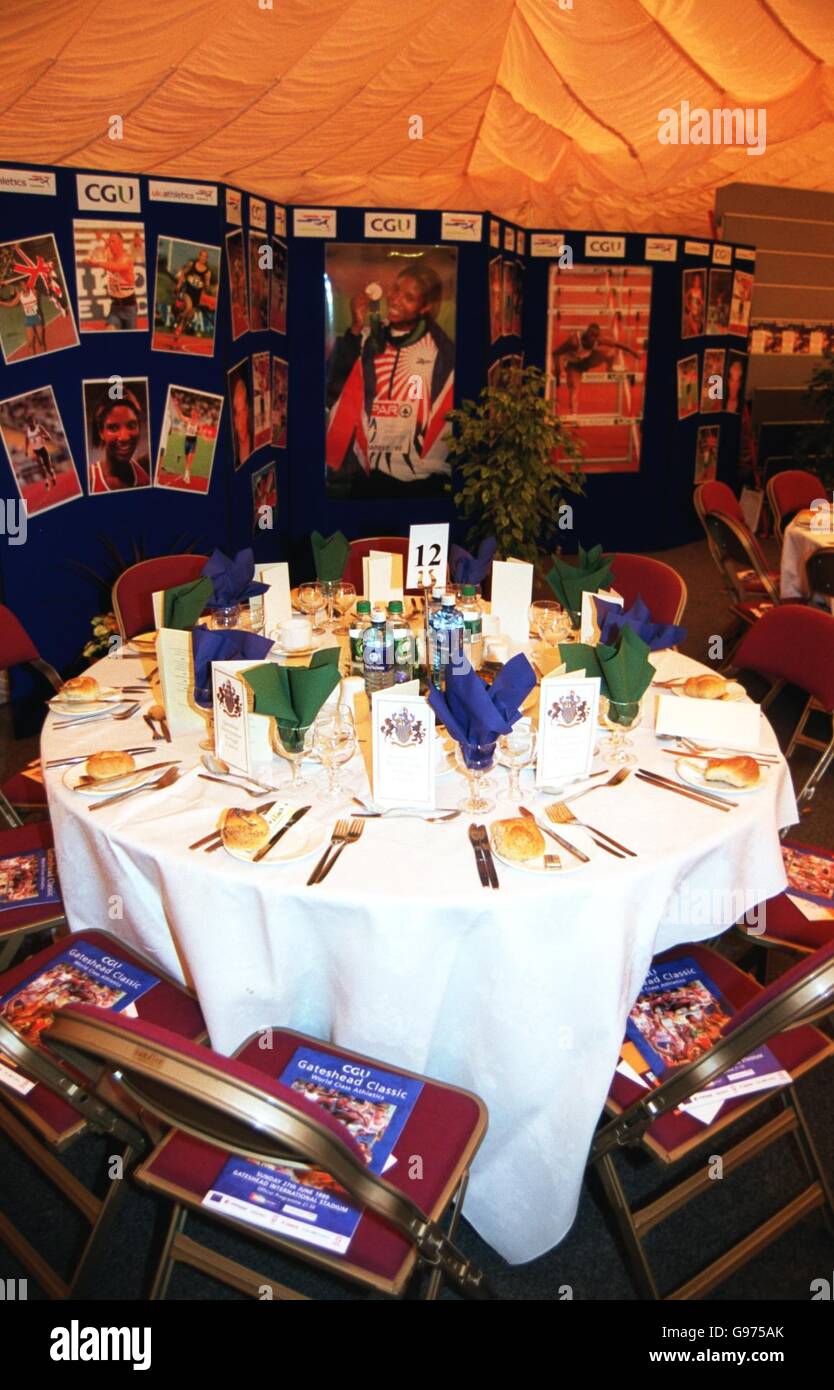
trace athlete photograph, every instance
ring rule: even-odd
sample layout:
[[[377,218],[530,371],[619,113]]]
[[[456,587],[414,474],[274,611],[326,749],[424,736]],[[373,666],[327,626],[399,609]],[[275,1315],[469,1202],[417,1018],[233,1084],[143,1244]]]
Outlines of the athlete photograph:
[[[209,491],[219,428],[224,403],[223,396],[182,386],[170,384],[168,389],[158,450],[154,485],[204,496]]]
[[[284,335],[287,330],[288,266],[286,244],[275,236],[272,241],[273,259],[270,280],[270,329]]]
[[[0,341],[4,362],[8,365],[80,345],[62,266],[54,235],[47,234],[0,244]]]
[[[272,431],[271,414],[271,387],[270,352],[261,352],[252,354],[253,421],[253,451],[271,442]]]
[[[73,225],[79,328],[82,333],[94,331],[148,331],[148,311],[144,224],[138,223],[75,219]]]
[[[231,327],[233,341],[249,330],[249,314],[245,256],[242,230],[237,230],[226,234],[226,261],[229,280]]]
[[[263,249],[269,247],[269,242],[265,232],[250,229],[248,236],[249,260],[249,319],[251,331],[260,331],[269,328],[269,318],[270,274],[267,266],[262,265]]]
[[[245,358],[227,371],[227,385],[231,416],[231,426],[234,467],[236,471],[246,463],[253,450],[252,404],[251,370],[249,358]]]
[[[272,361],[271,408],[272,446],[278,448],[287,448],[288,415],[288,362],[274,355]]]
[[[0,401],[0,432],[17,490],[30,518],[83,495],[81,485],[52,387],[47,386]]]
[[[327,408],[326,473],[328,496],[347,498],[441,496],[451,471],[447,456],[446,415],[453,405],[456,319],[457,249],[409,245],[327,245],[325,249],[326,301],[326,404]]]
[[[205,356],[214,355],[217,304],[219,288],[220,247],[162,237],[158,237],[154,305],[154,328],[151,345],[153,351],[184,352]]]
[[[147,378],[123,378],[116,398],[110,394],[115,389],[110,379],[90,379],[82,382],[89,495],[94,496],[127,490],[146,488],[151,485],[150,468],[150,440]]]

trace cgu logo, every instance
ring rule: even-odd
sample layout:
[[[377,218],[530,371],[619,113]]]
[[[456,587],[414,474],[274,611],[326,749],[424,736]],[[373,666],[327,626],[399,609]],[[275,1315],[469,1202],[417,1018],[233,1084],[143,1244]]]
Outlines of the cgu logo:
[[[398,238],[409,238],[413,239],[416,235],[416,215],[390,212],[365,213],[365,235]]]
[[[138,210],[140,206],[140,192],[138,179],[127,178],[106,181],[86,176],[77,176],[78,204],[80,209],[99,209],[103,206],[125,210]]]
[[[621,236],[586,236],[585,243],[585,255],[590,256],[600,256],[625,257],[625,238]]]

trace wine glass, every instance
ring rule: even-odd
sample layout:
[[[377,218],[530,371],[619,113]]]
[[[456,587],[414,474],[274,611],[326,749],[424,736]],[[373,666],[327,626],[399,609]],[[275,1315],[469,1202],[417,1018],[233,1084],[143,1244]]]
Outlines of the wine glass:
[[[300,607],[312,620],[314,627],[320,627],[320,616],[322,611],[327,605],[327,598],[323,585],[315,580],[300,584],[297,591],[297,601]]]
[[[537,736],[531,720],[523,717],[513,727],[509,733],[500,737],[498,741],[496,759],[500,765],[508,768],[509,778],[507,798],[516,802],[521,796],[520,779],[521,770],[532,763],[535,756]]]
[[[641,713],[641,701],[619,701],[604,697],[599,701],[603,725],[610,731],[608,739],[603,742],[602,751],[605,761],[619,766],[636,764],[638,758],[630,751],[634,746],[628,734],[639,721]]]
[[[331,800],[343,798],[344,792],[338,774],[339,767],[350,760],[357,748],[357,740],[353,717],[348,705],[324,707],[313,725],[312,749],[319,755],[327,773],[327,785],[324,797]]]
[[[211,626],[217,630],[233,629],[238,626],[241,611],[239,603],[235,602],[230,604],[218,606],[213,609],[211,617]]]
[[[560,604],[554,600],[539,600],[532,604],[529,610],[529,621],[545,648],[556,644],[565,639],[570,629],[570,619]]]
[[[356,599],[356,590],[354,584],[343,580],[339,580],[334,583],[331,598],[331,604],[339,614],[339,618],[343,620],[352,607]],[[334,630],[339,631],[339,623],[331,622]]]
[[[273,746],[275,752],[289,762],[291,770],[291,784],[288,792],[293,793],[309,785],[301,772],[302,759],[311,752],[313,725],[296,726],[276,720],[274,727],[275,734]]]
[[[483,783],[484,777],[493,769],[495,758],[496,740],[486,744],[456,744],[455,755],[458,766],[468,779],[467,796],[459,803],[460,809],[474,815],[484,814],[493,808],[494,802],[485,796]]]

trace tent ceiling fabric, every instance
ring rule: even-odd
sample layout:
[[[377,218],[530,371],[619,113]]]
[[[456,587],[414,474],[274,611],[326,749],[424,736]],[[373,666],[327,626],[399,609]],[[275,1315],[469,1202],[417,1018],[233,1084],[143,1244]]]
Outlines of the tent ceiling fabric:
[[[15,0],[0,12],[4,78],[0,127],[0,159],[225,180],[283,202],[491,209],[525,225],[706,233],[716,185],[737,181],[832,189],[831,150],[834,133],[834,8],[831,0],[628,0],[535,0],[412,0],[401,8],[385,0],[274,0],[274,9],[261,9],[257,0],[166,0],[115,9],[97,0]],[[658,112],[683,102],[708,109],[733,107],[767,109],[767,148],[760,157],[730,145],[660,144]],[[124,118],[123,140],[108,138],[108,117]],[[423,122],[423,139],[409,138],[409,117]]]

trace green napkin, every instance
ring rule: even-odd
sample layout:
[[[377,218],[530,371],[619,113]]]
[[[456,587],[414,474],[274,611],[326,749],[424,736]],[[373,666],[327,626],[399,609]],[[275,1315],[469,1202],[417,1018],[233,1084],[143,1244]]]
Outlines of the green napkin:
[[[326,539],[317,530],[311,534],[311,542],[317,578],[320,581],[334,581],[342,578],[349,553],[349,543],[340,530]]]
[[[560,655],[569,672],[583,669],[588,677],[601,677],[601,694],[616,702],[635,702],[640,700],[654,677],[654,668],[648,659],[649,647],[631,628],[623,628],[616,646],[601,644],[594,646],[578,643],[560,645]]]
[[[570,613],[574,628],[579,626],[578,616],[581,609],[581,596],[584,591],[596,592],[611,586],[611,560],[602,560],[602,545],[597,545],[586,551],[580,543],[577,564],[570,564],[559,557],[554,557],[553,566],[547,576],[547,580],[557,599],[565,610]]]
[[[335,647],[316,651],[308,667],[282,666],[269,662],[258,665],[241,672],[254,694],[254,712],[273,716],[280,725],[295,730],[306,727],[313,723],[321,708],[340,680],[339,663],[340,649]]]
[[[164,591],[162,627],[183,630],[192,629],[215,590],[211,578],[199,578],[194,581],[174,587]]]

